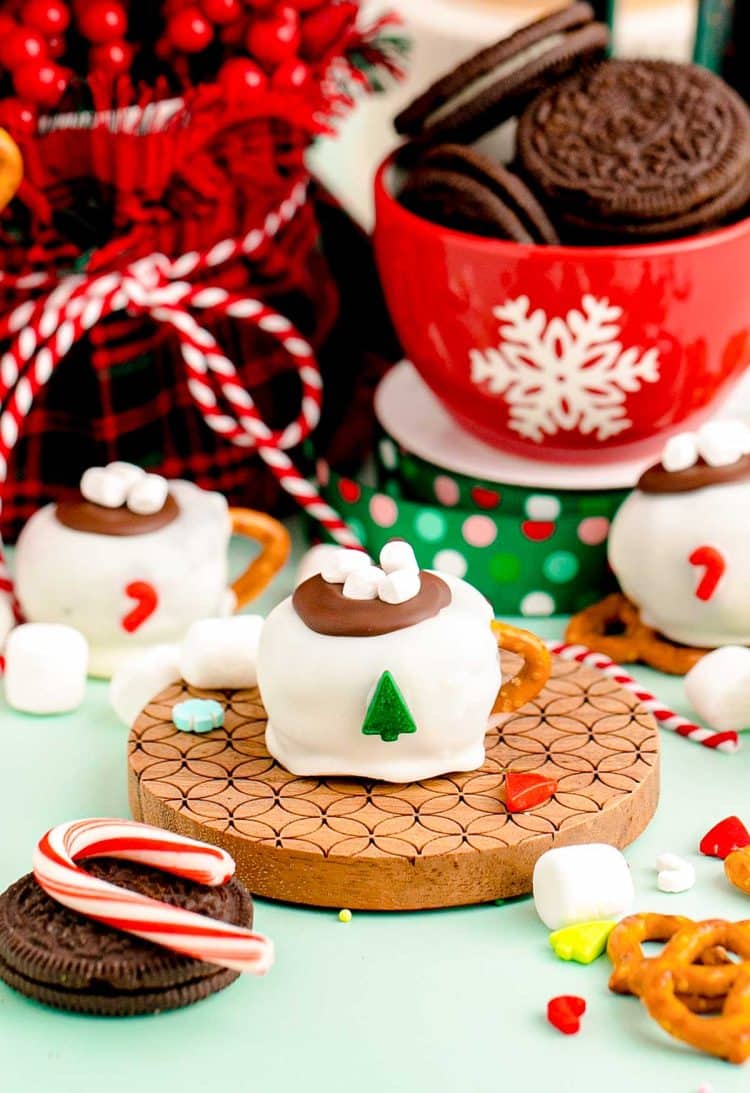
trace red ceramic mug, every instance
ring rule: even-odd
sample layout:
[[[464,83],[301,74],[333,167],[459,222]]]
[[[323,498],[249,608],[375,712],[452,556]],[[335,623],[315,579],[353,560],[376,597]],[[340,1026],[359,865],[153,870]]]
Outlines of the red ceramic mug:
[[[410,213],[397,202],[398,172],[391,155],[380,168],[375,181],[376,217],[375,250],[388,305],[405,352],[457,421],[483,440],[526,457],[578,461],[595,447],[597,458],[622,459],[658,452],[667,434],[692,426],[710,413],[719,397],[728,393],[750,361],[750,219],[700,236],[647,245],[588,247],[522,245],[449,230]]]

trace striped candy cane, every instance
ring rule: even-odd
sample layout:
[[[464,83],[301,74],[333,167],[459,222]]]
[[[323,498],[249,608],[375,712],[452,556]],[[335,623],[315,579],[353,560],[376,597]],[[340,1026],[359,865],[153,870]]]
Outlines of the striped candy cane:
[[[88,819],[61,824],[49,831],[38,843],[33,856],[33,872],[38,883],[50,897],[74,911],[114,928],[199,960],[241,972],[263,975],[270,969],[274,957],[273,944],[269,939],[250,930],[175,907],[98,879],[81,869],[77,862],[100,855],[148,865],[201,884],[219,886],[226,884],[234,874],[235,865],[232,857],[219,848],[137,822],[114,819]]]
[[[565,660],[573,661],[595,668],[634,694],[662,727],[696,743],[708,748],[730,754],[737,752],[741,746],[738,733],[734,731],[718,732],[693,723],[666,707],[652,694],[646,690],[620,666],[603,654],[592,651],[584,646],[551,641],[546,643],[551,652]]]
[[[157,252],[121,270],[97,275],[73,275],[58,282],[48,274],[30,274],[14,279],[0,273],[0,281],[24,291],[51,290],[47,296],[25,302],[0,321],[0,339],[12,339],[10,347],[0,360],[0,490],[7,476],[9,458],[33,401],[73,345],[98,323],[117,311],[148,316],[171,327],[178,338],[191,396],[210,428],[238,446],[256,449],[282,486],[309,515],[320,522],[340,546],[361,546],[342,518],[321,497],[315,486],[297,470],[287,452],[307,437],[320,421],[323,382],[311,347],[287,319],[257,300],[228,292],[221,287],[187,282],[240,257],[256,259],[268,249],[277,233],[292,220],[306,199],[306,183],[297,183],[276,211],[268,215],[261,229],[250,231],[240,240],[224,240],[203,255],[192,251],[173,261]],[[192,312],[203,311],[248,322],[277,340],[294,364],[303,388],[299,417],[284,429],[274,432],[266,426],[251,396],[241,384],[236,369]],[[13,585],[0,545],[0,593],[13,597]],[[222,413],[217,395],[224,398],[230,412]]]

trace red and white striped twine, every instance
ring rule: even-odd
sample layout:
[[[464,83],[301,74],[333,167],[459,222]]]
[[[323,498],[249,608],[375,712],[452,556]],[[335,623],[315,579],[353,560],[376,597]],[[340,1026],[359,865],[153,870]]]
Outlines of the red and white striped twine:
[[[51,898],[84,916],[195,959],[242,972],[264,975],[273,964],[274,952],[271,940],[249,929],[175,907],[91,876],[76,863],[84,859],[104,856],[152,866],[170,874],[215,887],[226,884],[234,874],[235,865],[231,856],[221,849],[141,823],[115,819],[92,819],[68,822],[53,828],[39,842],[33,854],[33,872],[38,883]]]
[[[652,694],[646,690],[619,665],[603,654],[592,651],[584,646],[551,641],[546,643],[551,652],[559,657],[595,668],[603,674],[634,694],[662,727],[684,738],[716,751],[732,754],[740,749],[739,734],[734,731],[719,732],[696,724],[669,709]]]
[[[283,487],[341,546],[361,546],[342,518],[321,497],[316,487],[296,469],[287,452],[307,437],[320,421],[323,382],[311,346],[286,318],[258,300],[231,293],[218,286],[196,286],[184,280],[238,259],[258,257],[284,225],[291,221],[307,199],[307,184],[299,181],[276,211],[268,215],[262,228],[251,231],[240,240],[223,240],[206,253],[190,252],[174,260],[157,252],[121,270],[97,275],[71,275],[58,282],[51,275],[34,273],[15,278],[0,273],[0,282],[24,291],[51,289],[47,296],[25,301],[0,321],[0,340],[12,339],[11,346],[0,360],[0,507],[10,456],[33,401],[67,353],[85,333],[108,316],[121,310],[133,315],[146,315],[171,327],[178,338],[190,393],[209,427],[236,445],[256,449]],[[248,322],[276,339],[293,361],[302,385],[301,409],[297,419],[282,430],[274,432],[265,424],[249,392],[241,384],[235,367],[192,312],[202,310]],[[0,594],[13,595],[13,586],[0,543]],[[216,396],[222,394],[231,411],[222,413]]]

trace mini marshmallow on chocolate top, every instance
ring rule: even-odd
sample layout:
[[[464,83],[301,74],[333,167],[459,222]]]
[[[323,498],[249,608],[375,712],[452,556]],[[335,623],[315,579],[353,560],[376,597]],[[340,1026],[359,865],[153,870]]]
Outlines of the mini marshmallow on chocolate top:
[[[258,681],[268,718],[265,743],[273,756],[293,773],[306,776],[347,775],[405,783],[452,771],[477,769],[484,761],[484,735],[502,679],[496,640],[490,628],[492,609],[481,594],[460,579],[419,569],[411,547],[399,539],[385,545],[377,567],[361,551],[343,550],[327,555],[322,573],[308,578],[270,614],[262,630],[258,658]]]
[[[704,649],[729,644],[750,645],[750,568],[747,564],[747,545],[750,540],[750,427],[739,421],[714,421],[695,432],[671,437],[658,464],[646,471],[614,519],[609,538],[609,561],[626,596],[639,607],[642,621],[675,642]]]

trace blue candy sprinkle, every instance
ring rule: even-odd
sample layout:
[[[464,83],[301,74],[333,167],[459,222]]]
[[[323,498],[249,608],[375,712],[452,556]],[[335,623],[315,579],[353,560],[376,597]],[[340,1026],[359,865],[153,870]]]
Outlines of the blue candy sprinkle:
[[[198,733],[206,733],[223,725],[225,712],[224,708],[218,701],[205,699],[191,699],[178,703],[173,707],[172,716],[173,723],[179,731]]]

